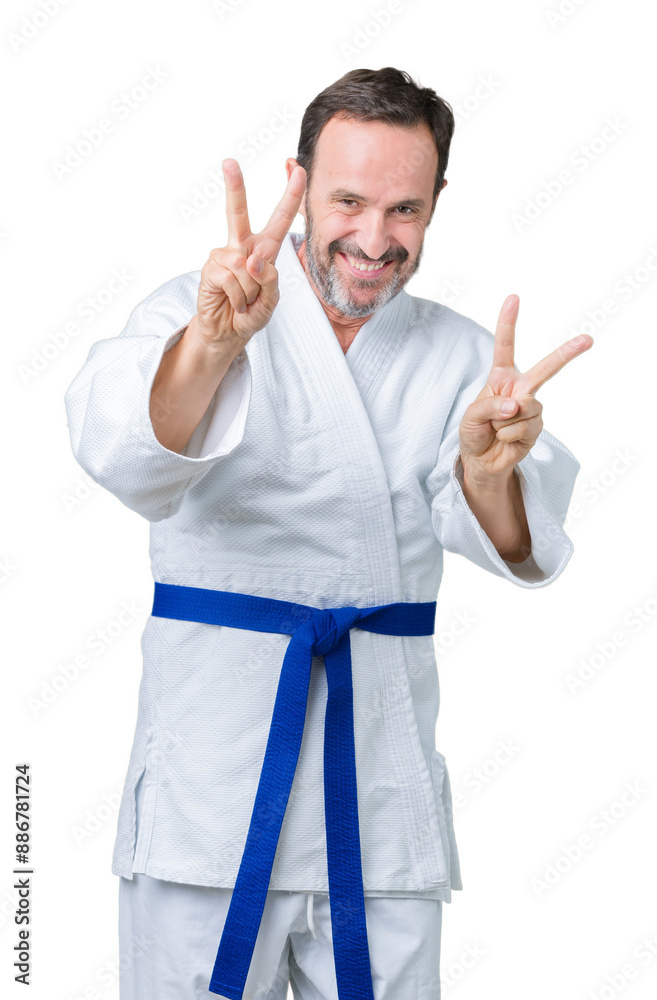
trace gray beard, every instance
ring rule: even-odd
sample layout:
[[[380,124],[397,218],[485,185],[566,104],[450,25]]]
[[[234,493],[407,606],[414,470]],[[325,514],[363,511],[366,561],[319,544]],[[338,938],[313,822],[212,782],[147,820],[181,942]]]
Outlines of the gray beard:
[[[328,265],[322,263],[320,250],[315,244],[315,236],[311,213],[306,209],[306,263],[312,280],[325,303],[339,311],[346,318],[355,319],[368,317],[394,298],[419,268],[424,246],[422,242],[415,262],[407,275],[403,275],[403,269],[407,264],[407,259],[397,266],[393,278],[378,289],[373,289],[371,296],[357,301],[348,287],[343,284],[344,280],[339,271],[335,256],[338,251],[337,241],[328,245],[327,251],[331,259]]]

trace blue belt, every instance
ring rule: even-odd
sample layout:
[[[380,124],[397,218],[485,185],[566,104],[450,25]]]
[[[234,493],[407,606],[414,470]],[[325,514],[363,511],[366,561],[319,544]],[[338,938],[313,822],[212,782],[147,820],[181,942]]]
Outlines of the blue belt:
[[[153,616],[291,635],[282,664],[269,736],[246,841],[208,990],[235,1000],[241,1000],[264,908],[279,835],[296,768],[303,733],[313,656],[324,656],[328,687],[324,739],[324,787],[328,880],[336,980],[340,1000],[374,1000],[367,937],[361,864],[353,722],[353,700],[349,630],[354,626],[378,634],[409,636],[434,634],[436,602],[390,604],[365,608],[347,607],[325,609],[251,595],[155,582]]]

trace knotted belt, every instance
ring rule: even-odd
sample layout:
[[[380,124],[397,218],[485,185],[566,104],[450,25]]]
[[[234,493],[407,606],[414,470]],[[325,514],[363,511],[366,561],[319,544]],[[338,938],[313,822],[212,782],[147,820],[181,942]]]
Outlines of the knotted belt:
[[[398,603],[363,608],[343,607],[326,609],[245,594],[167,584],[156,582],[152,616],[291,635],[281,668],[270,731],[246,841],[208,990],[234,1000],[241,1000],[263,912],[280,831],[294,776],[302,739],[313,656],[324,656],[328,687],[324,737],[324,791],[329,894],[336,980],[340,1000],[374,1000],[367,936],[361,863],[353,721],[353,697],[349,630],[354,626],[378,634],[408,636],[429,635],[434,633],[436,602]]]

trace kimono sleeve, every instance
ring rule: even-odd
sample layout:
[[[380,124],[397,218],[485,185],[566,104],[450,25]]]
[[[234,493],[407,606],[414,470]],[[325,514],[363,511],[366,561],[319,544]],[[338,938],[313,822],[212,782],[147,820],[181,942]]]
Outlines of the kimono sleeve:
[[[522,562],[514,563],[502,559],[466,501],[463,491],[463,469],[460,457],[459,424],[468,405],[476,398],[489,377],[487,372],[459,392],[450,414],[436,464],[425,482],[431,499],[431,514],[434,531],[444,549],[464,556],[484,569],[523,587],[536,587],[548,585],[562,572],[573,551],[573,544],[564,531],[563,526],[580,464],[568,448],[544,428],[529,453],[515,466],[514,475],[518,475],[532,544],[531,554]]]
[[[245,350],[234,360],[217,389],[193,435],[181,454],[168,449],[156,439],[150,416],[150,398],[153,382],[164,353],[182,337],[194,309],[182,276],[167,283],[134,308],[123,331],[116,337],[93,344],[85,363],[64,394],[72,450],[77,461],[93,480],[111,492],[124,504],[153,523],[174,515],[179,509],[187,490],[198,482],[242,441],[251,394],[251,367]]]

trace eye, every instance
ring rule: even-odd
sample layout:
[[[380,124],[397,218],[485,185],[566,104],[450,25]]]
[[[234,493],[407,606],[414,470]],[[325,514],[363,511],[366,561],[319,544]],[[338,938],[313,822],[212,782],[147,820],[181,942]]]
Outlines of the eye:
[[[401,206],[397,206],[396,212],[401,210],[401,214],[408,215],[414,215],[416,211],[415,209],[409,206],[399,205]],[[348,207],[354,206],[358,204],[354,199],[340,199],[338,203],[345,205]]]

